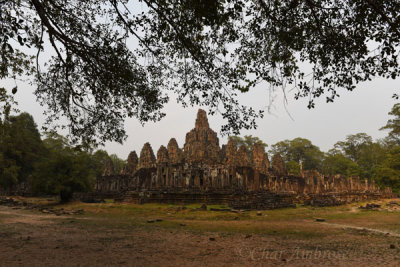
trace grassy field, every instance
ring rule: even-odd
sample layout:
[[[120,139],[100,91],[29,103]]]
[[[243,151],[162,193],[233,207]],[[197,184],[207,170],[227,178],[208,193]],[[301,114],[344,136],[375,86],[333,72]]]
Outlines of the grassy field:
[[[99,204],[89,204],[78,202],[61,205],[55,203],[53,199],[23,198],[19,200],[66,210],[85,210],[83,215],[63,215],[45,214],[37,210],[28,210],[0,206],[0,266],[17,264],[42,265],[110,265],[147,266],[206,265],[210,266],[233,265],[253,265],[333,266],[348,266],[352,265],[375,266],[379,264],[385,266],[400,266],[400,206],[389,205],[389,200],[374,202],[383,205],[379,210],[366,210],[357,208],[367,203],[355,203],[337,207],[327,207],[319,208],[299,206],[295,208],[259,211],[210,211],[210,208],[228,208],[223,206],[208,206],[206,211],[200,209],[201,204],[182,206],[177,205],[149,204],[139,205],[114,203],[110,200]],[[54,255],[45,258],[39,255]],[[320,223],[317,218],[326,220]]]

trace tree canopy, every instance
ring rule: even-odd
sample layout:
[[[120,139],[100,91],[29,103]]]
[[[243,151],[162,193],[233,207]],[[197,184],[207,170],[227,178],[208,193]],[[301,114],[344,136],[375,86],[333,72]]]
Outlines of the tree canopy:
[[[18,115],[9,115],[7,112],[0,120],[0,192],[26,192],[40,194],[52,194],[59,195],[62,201],[66,201],[72,197],[72,193],[77,191],[86,192],[93,189],[94,179],[101,176],[103,172],[105,163],[109,157],[106,151],[100,150],[93,153],[93,151],[86,151],[80,146],[73,146],[66,137],[60,135],[54,132],[43,133],[44,139],[39,132],[32,116],[27,113],[21,113]],[[114,155],[112,157],[113,161],[123,164],[125,162]]]
[[[365,133],[356,133],[358,134],[349,135],[347,136],[345,141],[341,141],[337,142],[334,146],[334,150],[340,151],[341,152],[349,158],[354,161],[357,162],[360,158],[363,152],[363,149],[369,145],[372,144],[372,140],[371,136],[370,136]],[[333,150],[332,153],[334,153]]]
[[[339,174],[347,176],[356,176],[360,174],[360,171],[358,166],[357,163],[346,157],[343,154],[339,153],[337,154],[328,154],[324,159],[322,163],[322,170],[324,174],[330,175],[334,175]]]
[[[140,122],[157,121],[164,116],[162,109],[172,91],[183,106],[192,105],[208,106],[210,114],[220,112],[226,122],[221,131],[237,134],[240,129],[256,128],[256,119],[263,116],[263,111],[244,106],[238,101],[237,94],[248,90],[261,83],[271,90],[280,87],[287,91],[293,88],[296,98],[309,97],[308,108],[314,108],[314,98],[325,95],[327,102],[333,102],[342,89],[353,90],[358,83],[376,77],[397,78],[400,72],[399,61],[400,23],[399,18],[400,0],[370,0],[366,1],[332,0],[277,1],[273,0],[223,0],[219,1],[203,0],[178,1],[172,0],[89,0],[85,1],[69,0],[2,0],[0,12],[0,79],[30,74],[37,88],[35,92],[39,102],[46,107],[49,126],[60,117],[67,117],[71,136],[86,143],[111,140],[122,142],[126,136],[123,124],[125,117],[136,117]],[[51,58],[44,57],[44,50],[51,50]]]
[[[389,140],[394,142],[399,145],[400,145],[400,103],[398,103],[394,105],[389,113],[389,114],[393,117],[388,120],[386,125],[381,128],[381,130],[389,130],[389,134],[388,135]]]
[[[38,130],[33,118],[29,113],[22,113],[17,116],[10,116],[6,115],[3,119],[0,119],[0,187],[8,188],[20,183],[26,182],[34,169],[34,164],[39,161],[42,156],[45,155],[45,149]]]
[[[56,134],[49,134],[43,142],[48,150],[47,152],[36,165],[32,175],[32,189],[34,193],[44,194],[52,194],[59,195],[62,202],[70,200],[74,191],[83,192],[90,191],[95,179],[95,170],[91,169],[91,155],[87,152],[75,149],[68,144],[63,136]]]
[[[381,164],[377,166],[373,177],[377,184],[390,186],[396,194],[400,194],[400,146],[395,146],[390,149],[386,154],[384,159]]]
[[[310,170],[314,169],[316,170],[320,170],[322,160],[324,155],[317,146],[313,145],[311,141],[307,139],[303,138],[296,138],[292,140],[287,140],[281,141],[271,146],[270,154],[280,154],[287,163],[292,162],[288,165],[291,166],[291,170],[295,175],[299,172],[294,170],[297,168],[300,168],[300,164],[304,170]]]
[[[238,149],[241,146],[245,146],[246,150],[250,152],[252,151],[254,145],[257,144],[261,145],[264,149],[268,146],[267,144],[263,142],[260,138],[256,137],[254,137],[251,135],[245,135],[244,137],[236,136],[231,136],[230,135],[229,140],[234,140],[236,143]]]

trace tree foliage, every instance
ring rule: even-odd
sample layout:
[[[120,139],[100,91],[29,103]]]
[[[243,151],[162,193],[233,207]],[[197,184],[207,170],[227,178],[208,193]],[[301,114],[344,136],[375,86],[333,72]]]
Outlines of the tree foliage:
[[[279,153],[287,163],[291,161],[297,163],[300,169],[300,163],[304,170],[310,170],[314,169],[316,170],[320,170],[322,161],[324,155],[317,146],[313,145],[311,141],[307,139],[301,138],[296,138],[292,140],[287,140],[281,141],[271,146],[270,153],[274,155]]]
[[[330,150],[325,160],[324,168],[327,173],[337,172],[338,174],[349,175],[356,175],[370,179],[373,177],[376,170],[382,163],[385,159],[387,152],[390,148],[384,140],[379,140],[374,142],[370,136],[364,133],[356,133],[358,134],[348,135],[344,141],[340,141],[335,144],[333,149]]]
[[[238,149],[240,146],[244,146],[245,147],[247,151],[252,151],[254,145],[257,144],[261,145],[264,149],[268,146],[267,144],[263,142],[260,138],[256,137],[254,137],[251,135],[245,135],[244,137],[236,136],[231,136],[230,135],[229,140],[234,140],[236,143]]]
[[[245,147],[248,155],[251,160],[253,156],[252,154],[252,151],[255,144],[261,145],[264,150],[268,145],[261,140],[261,139],[257,137],[253,137],[252,135],[245,135],[244,137],[236,136],[229,136],[229,140],[232,140],[236,142],[237,148],[240,148],[241,146]]]
[[[39,162],[36,167],[34,174],[33,172],[32,186],[35,193],[55,194],[60,196],[61,201],[65,202],[71,199],[73,192],[81,192],[90,191],[92,184],[94,184],[94,175],[92,170],[88,168],[90,161],[90,157],[86,152],[76,151],[70,148],[65,148],[61,150],[51,149],[49,152],[48,156]]]
[[[22,113],[17,116],[5,116],[2,122],[0,119],[0,186],[8,189],[20,183],[27,181],[34,168],[34,164],[45,154],[45,148],[40,137],[37,127],[31,115],[27,113]]]
[[[397,145],[400,145],[400,103],[398,103],[394,105],[389,113],[392,117],[392,118],[388,120],[386,125],[381,128],[380,130],[389,130],[389,132],[388,137],[390,141],[394,141]]]
[[[46,155],[36,164],[35,169],[32,175],[32,184],[33,192],[40,194],[55,194],[60,196],[61,201],[69,201],[74,192],[84,192],[91,191],[95,182],[95,178],[100,176],[104,167],[105,158],[108,157],[107,152],[100,150],[92,154],[79,148],[81,147],[72,146],[66,138],[56,133],[46,133],[46,137],[43,141],[47,149]]]
[[[113,163],[114,168],[114,172],[118,174],[119,172],[120,174],[126,164],[126,161],[121,159],[115,154],[111,154],[109,157]]]
[[[360,173],[359,167],[358,167],[357,163],[346,157],[342,154],[328,154],[324,159],[322,163],[322,172],[327,175],[334,175],[339,174],[347,176],[358,176]]]
[[[377,168],[374,174],[374,179],[379,185],[391,187],[394,192],[400,195],[400,146],[395,146],[387,153],[385,158],[383,162]]]
[[[286,167],[288,174],[295,175],[301,176],[300,164],[297,162],[293,160],[291,160],[286,163]]]
[[[78,146],[71,145],[68,139],[54,132],[44,133],[45,138],[42,140],[36,125],[31,115],[27,113],[23,113],[13,116],[6,114],[0,121],[0,191],[8,191],[12,192],[19,188],[20,185],[25,184],[27,188],[31,188],[33,193],[42,194],[55,194],[60,196],[61,200],[66,201],[70,199],[73,192],[79,191],[83,192],[90,191],[93,186],[95,178],[101,176],[104,166],[105,161],[108,156],[107,152],[99,150],[94,153],[83,150]]]
[[[0,51],[0,78],[35,73],[36,94],[41,104],[47,106],[49,124],[62,116],[68,118],[71,135],[87,143],[110,140],[123,141],[126,136],[122,123],[126,117],[134,117],[142,122],[159,120],[164,116],[162,109],[168,98],[168,92],[173,91],[177,99],[183,106],[192,105],[208,106],[210,113],[220,112],[227,123],[222,127],[223,131],[237,134],[240,129],[256,127],[255,119],[263,115],[262,111],[241,105],[236,97],[237,93],[246,92],[261,82],[273,90],[278,87],[295,89],[295,98],[309,97],[308,108],[314,108],[314,98],[325,95],[328,103],[338,97],[341,89],[353,90],[356,84],[376,77],[397,78],[400,72],[398,55],[400,38],[399,1],[370,0],[366,1],[332,0],[279,1],[271,0],[224,0],[220,1],[202,0],[177,1],[171,0],[89,0],[85,1],[69,0],[6,0],[1,2]],[[43,51],[51,49],[53,55],[44,65],[40,61]],[[137,46],[127,46],[134,42]],[[311,71],[302,66],[309,66]]]
[[[356,162],[360,159],[361,155],[366,147],[372,144],[372,138],[368,135],[365,133],[356,133],[358,134],[349,135],[347,136],[345,141],[340,141],[338,142],[334,145],[334,149],[341,152],[346,156],[352,160]]]
[[[90,163],[89,167],[94,171],[94,175],[96,178],[101,176],[103,173],[106,162],[109,157],[108,153],[104,150],[100,150],[101,149],[98,150],[92,154]]]

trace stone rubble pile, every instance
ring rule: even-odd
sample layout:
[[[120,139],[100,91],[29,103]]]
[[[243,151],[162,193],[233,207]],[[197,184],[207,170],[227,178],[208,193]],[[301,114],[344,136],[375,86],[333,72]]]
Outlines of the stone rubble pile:
[[[0,197],[0,206],[4,206],[11,207],[15,209],[36,210],[46,214],[53,214],[58,216],[63,215],[80,215],[84,214],[84,210],[82,209],[74,210],[61,208],[57,208],[46,206],[33,204],[25,201],[19,201],[9,197]]]

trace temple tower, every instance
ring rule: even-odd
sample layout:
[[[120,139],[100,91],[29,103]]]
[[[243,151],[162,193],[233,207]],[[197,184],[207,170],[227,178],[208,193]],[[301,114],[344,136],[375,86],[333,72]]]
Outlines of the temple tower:
[[[220,149],[219,144],[219,140],[217,136],[217,133],[210,129],[206,113],[203,109],[199,109],[195,125],[195,128],[186,134],[186,141],[184,147],[185,159],[187,163],[202,163],[212,165],[219,163],[219,155]]]

